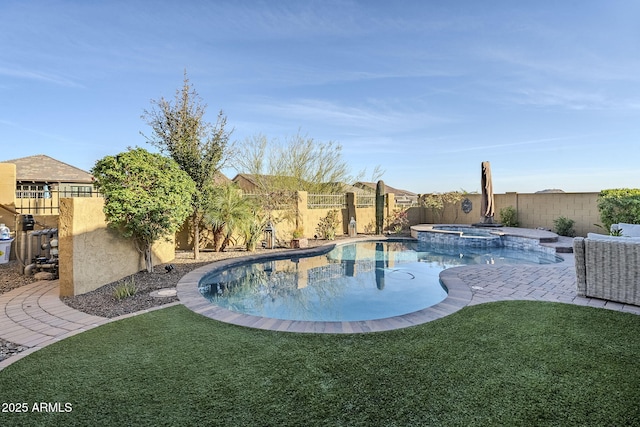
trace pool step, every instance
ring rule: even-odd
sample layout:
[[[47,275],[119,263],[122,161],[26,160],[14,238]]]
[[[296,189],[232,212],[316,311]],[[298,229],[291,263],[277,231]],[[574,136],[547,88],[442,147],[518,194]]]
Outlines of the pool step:
[[[554,242],[546,242],[540,241],[542,246],[552,247],[556,249],[556,253],[573,253],[573,238],[569,237],[562,236],[558,236]]]

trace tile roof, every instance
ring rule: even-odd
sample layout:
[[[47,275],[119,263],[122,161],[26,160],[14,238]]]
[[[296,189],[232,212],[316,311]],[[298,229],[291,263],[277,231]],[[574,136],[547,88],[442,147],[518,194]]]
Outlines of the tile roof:
[[[46,155],[41,154],[17,159],[2,161],[2,163],[11,163],[16,165],[16,181],[53,182],[80,183],[93,183],[93,176],[88,172],[78,168],[52,158]]]

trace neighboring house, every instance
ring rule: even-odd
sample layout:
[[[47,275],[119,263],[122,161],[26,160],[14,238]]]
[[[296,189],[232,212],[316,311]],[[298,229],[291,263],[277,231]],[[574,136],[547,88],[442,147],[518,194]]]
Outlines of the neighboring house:
[[[257,191],[260,187],[258,183],[258,178],[256,175],[248,174],[237,174],[232,180],[243,192],[248,193],[253,193]]]
[[[405,207],[416,205],[418,201],[418,194],[405,190],[395,188],[385,184],[385,194],[393,193],[395,198],[395,203],[400,206]],[[375,193],[376,189],[377,183],[373,182],[357,182],[353,186]]]
[[[45,155],[41,154],[22,158],[2,161],[2,163],[14,164],[16,168],[15,206],[18,211],[22,213],[49,214],[58,214],[59,197],[95,197],[97,194],[95,189],[93,176],[88,172]]]
[[[375,193],[375,189],[373,193],[368,189],[364,189],[356,186],[344,183],[330,183],[334,188],[336,192],[345,193],[354,193],[358,195],[368,196]]]
[[[218,186],[223,186],[232,183],[232,181],[226,176],[220,172],[218,170],[215,175],[213,179],[214,184]]]

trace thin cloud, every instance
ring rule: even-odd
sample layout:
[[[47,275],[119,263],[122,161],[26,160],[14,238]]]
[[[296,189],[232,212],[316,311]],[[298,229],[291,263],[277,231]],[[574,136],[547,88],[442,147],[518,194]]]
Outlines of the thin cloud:
[[[267,100],[247,106],[260,114],[264,114],[276,117],[287,117],[292,120],[302,123],[322,123],[329,124],[333,127],[340,126],[367,129],[369,133],[373,133],[380,129],[393,133],[402,132],[412,129],[421,128],[438,123],[451,122],[449,118],[432,115],[415,109],[397,108],[391,104],[370,99],[365,106],[346,106],[338,103],[314,99],[305,99],[287,102],[280,102]]]
[[[0,75],[15,78],[27,80],[34,80],[48,83],[52,83],[56,85],[68,87],[83,87],[82,85],[72,80],[62,76],[30,70],[6,68],[7,67],[0,67]]]
[[[43,137],[49,140],[53,140],[67,144],[70,143],[68,139],[59,135],[54,134],[37,129],[25,126],[6,120],[0,119],[0,125],[17,129],[22,132],[35,135],[39,137]]]
[[[619,43],[606,50],[596,49],[581,36],[577,29],[575,38],[562,37],[558,32],[541,37],[529,34],[529,40],[518,42],[523,43],[535,44],[537,49],[529,48],[521,44],[510,46],[508,41],[497,43],[475,45],[471,50],[476,57],[482,60],[501,64],[507,68],[513,68],[536,77],[542,75],[566,79],[570,81],[583,81],[588,82],[601,81],[605,82],[618,81],[637,82],[640,78],[637,71],[640,67],[640,61],[633,54],[632,44]],[[583,36],[589,37],[590,33]]]
[[[440,151],[443,153],[457,153],[473,151],[480,151],[492,149],[500,149],[512,147],[532,145],[537,144],[551,142],[563,141],[575,139],[580,136],[571,136],[569,137],[562,137],[546,138],[523,141],[509,143],[497,144],[492,144],[477,146],[472,146],[457,148],[446,150]]]
[[[513,102],[517,104],[525,105],[546,106],[558,106],[565,109],[576,110],[636,110],[640,108],[640,99],[627,98],[626,96],[615,97],[601,92],[590,90],[576,90],[554,87],[545,89],[525,89],[517,90]]]

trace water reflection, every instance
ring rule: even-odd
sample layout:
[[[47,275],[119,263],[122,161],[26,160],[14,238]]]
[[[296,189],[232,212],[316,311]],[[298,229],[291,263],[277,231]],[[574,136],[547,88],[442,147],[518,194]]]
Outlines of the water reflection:
[[[337,247],[325,255],[287,260],[275,260],[243,265],[205,276],[199,286],[200,292],[213,303],[233,311],[273,318],[295,320],[322,320],[333,321],[378,319],[413,312],[436,304],[445,298],[446,294],[439,281],[439,274],[443,269],[459,265],[512,263],[525,262],[532,263],[551,262],[551,257],[545,260],[543,255],[521,254],[499,248],[474,250],[468,249],[461,253],[459,248],[442,247],[438,248],[410,241],[406,242],[362,242]]]
[[[379,290],[383,290],[385,285],[385,274],[384,272],[387,265],[385,261],[384,245],[380,242],[376,243],[375,250],[375,276],[376,286]]]

